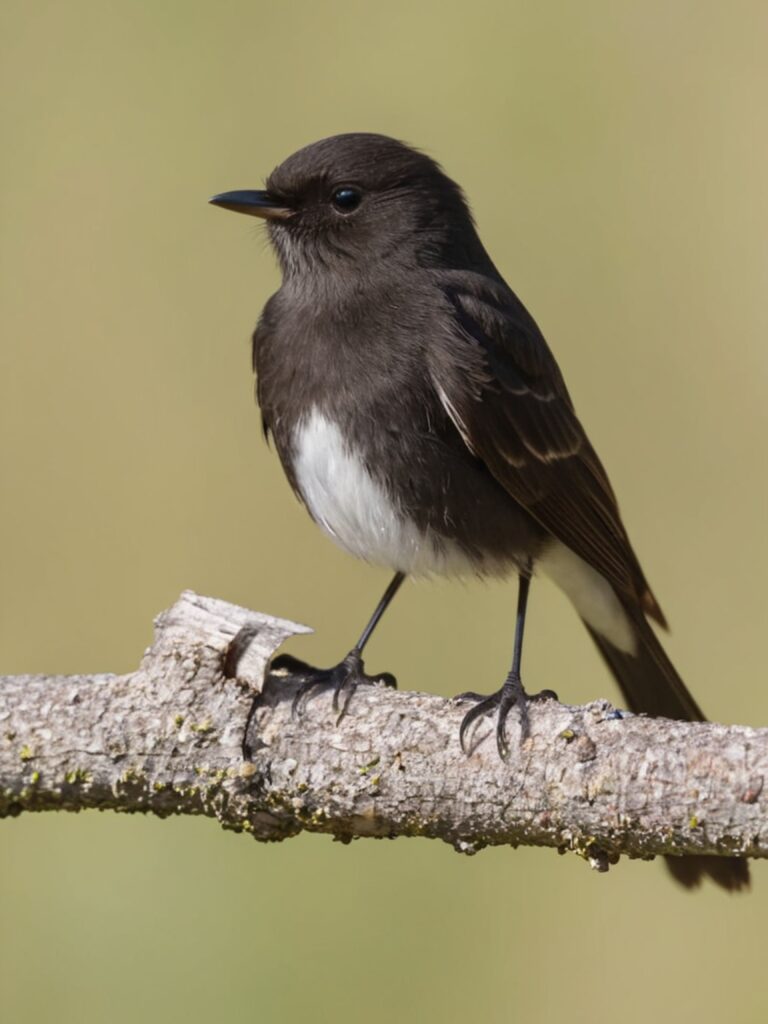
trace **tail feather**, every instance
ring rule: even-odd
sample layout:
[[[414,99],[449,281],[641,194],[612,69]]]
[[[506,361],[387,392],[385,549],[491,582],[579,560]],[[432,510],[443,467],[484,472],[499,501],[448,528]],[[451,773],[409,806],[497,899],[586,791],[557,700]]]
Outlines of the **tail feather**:
[[[634,712],[684,721],[706,721],[705,716],[683,682],[642,612],[625,606],[626,613],[632,623],[637,639],[637,649],[634,655],[620,651],[585,622],[586,627],[609,669],[615,678],[630,709]],[[687,888],[697,888],[705,876],[709,876],[716,884],[729,891],[737,891],[749,887],[749,867],[746,859],[734,857],[702,856],[665,857],[667,866],[675,880]]]
[[[637,641],[637,650],[635,654],[629,654],[619,650],[586,623],[586,627],[608,667],[615,678],[630,709],[637,713],[645,713],[653,717],[660,717],[689,721],[706,721],[706,717],[685,685],[652,629],[641,612],[631,613],[629,609],[625,609],[632,623]]]

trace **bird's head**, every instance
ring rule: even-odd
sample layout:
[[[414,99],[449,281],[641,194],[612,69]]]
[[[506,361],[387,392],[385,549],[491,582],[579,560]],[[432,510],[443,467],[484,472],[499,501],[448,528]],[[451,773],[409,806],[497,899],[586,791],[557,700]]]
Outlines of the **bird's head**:
[[[422,266],[451,266],[474,265],[485,256],[461,190],[430,157],[391,138],[377,134],[353,133],[325,138],[292,154],[270,174],[264,190],[227,192],[210,199],[214,205],[265,219],[285,277],[324,276],[327,272],[355,276],[368,273],[385,273],[388,265],[396,264],[401,271]]]

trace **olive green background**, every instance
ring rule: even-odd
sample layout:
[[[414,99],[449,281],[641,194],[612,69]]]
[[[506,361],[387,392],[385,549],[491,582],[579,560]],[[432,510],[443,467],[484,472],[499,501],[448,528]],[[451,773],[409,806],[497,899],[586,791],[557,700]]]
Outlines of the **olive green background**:
[[[613,477],[631,534],[674,629],[668,649],[712,718],[762,725],[768,716],[765,659],[766,594],[768,239],[768,7],[762,2],[388,3],[5,0],[0,8],[0,420],[1,672],[126,671],[137,665],[155,615],[187,587],[311,624],[318,632],[290,648],[321,665],[344,654],[386,583],[386,573],[354,562],[323,538],[294,499],[260,436],[249,365],[248,334],[279,277],[258,225],[205,204],[215,191],[258,186],[274,165],[301,145],[337,131],[372,130],[396,135],[434,154],[468,191],[484,240],[551,340],[584,420]],[[469,859],[428,841],[361,842],[345,848],[315,835],[264,848],[206,821],[47,815],[0,822],[0,1017],[25,1022],[450,1020],[759,1021],[768,1013],[765,955],[768,875],[757,863],[752,895],[732,899],[710,887],[693,895],[677,890],[659,865],[623,862],[605,877],[548,850],[493,850]],[[510,654],[515,584],[434,582],[407,585],[370,647],[369,667],[397,672],[402,686],[448,693],[497,687]],[[544,582],[533,591],[525,667],[529,688],[552,687],[571,702],[617,694],[567,602]]]

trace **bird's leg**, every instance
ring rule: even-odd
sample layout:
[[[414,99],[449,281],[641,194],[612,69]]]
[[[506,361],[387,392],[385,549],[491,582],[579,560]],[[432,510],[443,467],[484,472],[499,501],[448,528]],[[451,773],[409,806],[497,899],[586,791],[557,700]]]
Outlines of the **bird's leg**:
[[[272,671],[287,672],[293,677],[301,680],[293,701],[292,714],[302,713],[308,699],[316,688],[330,688],[333,693],[333,708],[338,714],[337,722],[343,718],[356,688],[361,683],[378,683],[393,687],[397,685],[395,677],[388,672],[372,676],[365,674],[362,653],[374,630],[405,578],[405,573],[397,572],[389,584],[356,644],[339,664],[329,669],[315,669],[289,655],[282,655],[273,661]]]
[[[519,713],[522,740],[529,734],[528,701],[532,699],[556,696],[550,691],[544,691],[534,697],[527,694],[523,687],[520,672],[525,621],[532,567],[530,558],[520,573],[512,666],[501,689],[489,696],[471,693],[459,695],[458,700],[478,700],[477,704],[464,716],[460,729],[460,744],[466,752],[466,739],[469,728],[477,719],[491,712],[496,712],[496,741],[500,757],[506,761],[509,751],[506,730],[506,720],[510,710],[516,705]]]

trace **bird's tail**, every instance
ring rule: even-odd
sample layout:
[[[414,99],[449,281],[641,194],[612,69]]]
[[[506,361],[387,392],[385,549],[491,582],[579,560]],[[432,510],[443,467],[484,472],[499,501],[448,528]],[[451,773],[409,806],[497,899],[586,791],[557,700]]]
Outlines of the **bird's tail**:
[[[705,717],[680,677],[643,613],[625,606],[625,611],[633,626],[637,640],[637,649],[634,656],[621,651],[585,623],[586,627],[604,660],[616,680],[631,711],[658,717],[689,721],[706,721]],[[687,888],[696,888],[706,875],[726,890],[735,891],[749,887],[749,872],[747,859],[732,857],[705,856],[669,856],[664,859],[675,880]]]

